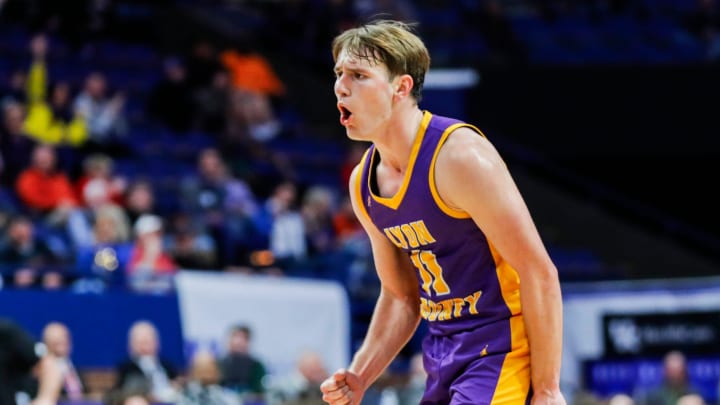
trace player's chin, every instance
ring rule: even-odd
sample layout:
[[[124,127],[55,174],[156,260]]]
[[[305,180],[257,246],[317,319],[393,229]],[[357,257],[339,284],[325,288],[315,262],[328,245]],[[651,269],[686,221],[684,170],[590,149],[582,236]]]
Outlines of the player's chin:
[[[368,137],[364,135],[364,134],[353,127],[346,127],[346,135],[350,140],[357,141],[368,141]]]

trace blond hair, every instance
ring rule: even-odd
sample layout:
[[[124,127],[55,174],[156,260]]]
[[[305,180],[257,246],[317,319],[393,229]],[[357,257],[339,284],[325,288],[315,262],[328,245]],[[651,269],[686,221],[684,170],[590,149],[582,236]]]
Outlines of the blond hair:
[[[422,40],[413,31],[415,25],[393,20],[376,20],[343,32],[332,41],[332,52],[335,63],[343,49],[352,56],[372,62],[385,64],[390,74],[391,79],[399,75],[407,74],[412,77],[414,84],[411,95],[420,102],[425,77],[430,65],[430,58],[428,50]]]

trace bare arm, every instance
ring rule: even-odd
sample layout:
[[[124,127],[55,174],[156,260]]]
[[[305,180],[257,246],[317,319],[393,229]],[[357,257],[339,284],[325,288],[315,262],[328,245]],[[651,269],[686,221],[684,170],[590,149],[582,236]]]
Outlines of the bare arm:
[[[343,384],[333,385],[333,381],[338,382],[345,377],[337,374],[322,386],[327,401],[332,404],[341,404],[345,403],[358,404],[364,392],[382,373],[412,336],[420,322],[419,303],[419,292],[414,270],[406,254],[390,243],[382,233],[371,223],[362,210],[355,202],[360,199],[354,197],[352,200],[355,213],[370,238],[376,269],[381,282],[381,291],[377,301],[365,340],[355,355],[347,371],[358,379],[353,382],[348,380],[351,393],[347,396],[339,394]],[[356,167],[350,179],[351,193],[355,192],[354,183],[359,171]],[[338,391],[338,396],[329,393],[333,391]]]
[[[436,165],[436,182],[440,196],[446,204],[469,214],[506,261],[519,272],[522,309],[530,345],[532,386],[536,396],[560,397],[559,384],[562,344],[562,300],[557,271],[543,244],[528,210],[504,162],[489,141],[467,128],[460,128],[451,135],[439,153]]]

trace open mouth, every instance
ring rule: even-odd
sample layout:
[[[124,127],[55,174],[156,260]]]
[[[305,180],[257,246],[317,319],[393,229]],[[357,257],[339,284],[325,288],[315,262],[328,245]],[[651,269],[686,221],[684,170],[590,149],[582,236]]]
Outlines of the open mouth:
[[[352,115],[352,112],[344,106],[342,105],[338,105],[338,108],[341,114],[340,117],[340,121],[342,125],[346,125]]]

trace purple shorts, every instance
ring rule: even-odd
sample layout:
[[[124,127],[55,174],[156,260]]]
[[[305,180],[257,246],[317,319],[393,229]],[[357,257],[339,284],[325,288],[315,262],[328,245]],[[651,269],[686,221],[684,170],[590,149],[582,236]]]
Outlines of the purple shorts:
[[[521,316],[475,329],[444,336],[428,334],[423,341],[424,365],[427,375],[426,390],[420,405],[524,405],[530,403],[531,395],[529,350]]]

